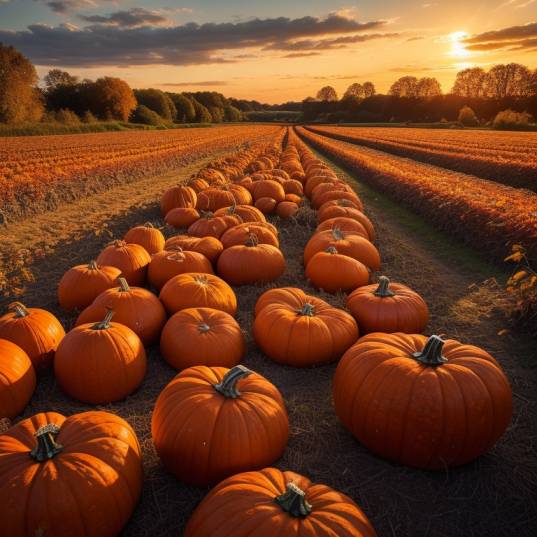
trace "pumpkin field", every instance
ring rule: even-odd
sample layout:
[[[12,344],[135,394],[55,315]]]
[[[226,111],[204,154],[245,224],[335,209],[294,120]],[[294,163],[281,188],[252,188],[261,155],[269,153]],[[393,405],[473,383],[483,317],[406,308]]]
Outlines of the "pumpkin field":
[[[506,281],[534,287],[537,277],[529,268],[512,274],[503,259],[510,255],[537,268],[537,168],[535,135],[528,133],[249,124],[173,130],[0,139],[0,537],[284,537],[535,537],[537,525],[537,343],[525,327],[537,322],[537,297],[528,292],[521,326],[508,317],[513,299],[505,290]]]

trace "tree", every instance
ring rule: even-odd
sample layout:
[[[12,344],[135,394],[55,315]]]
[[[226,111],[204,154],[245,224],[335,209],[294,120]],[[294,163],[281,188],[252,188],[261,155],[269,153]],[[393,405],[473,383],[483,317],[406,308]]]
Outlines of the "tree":
[[[0,122],[11,123],[18,123],[26,121],[38,121],[42,118],[44,110],[41,95],[36,86],[38,79],[35,68],[28,59],[11,46],[5,46],[0,43]]]
[[[496,116],[493,122],[493,128],[501,130],[510,130],[523,129],[527,127],[531,119],[532,119],[530,114],[526,112],[517,112],[509,109],[499,112]]]
[[[176,117],[177,111],[174,103],[168,95],[162,91],[157,89],[150,88],[148,89],[141,89],[133,91],[139,105],[143,105],[158,114],[162,118],[169,121],[173,121]]]
[[[224,108],[225,117],[225,121],[232,122],[238,122],[242,120],[243,118],[241,111],[237,108],[231,105],[229,105]]]
[[[144,105],[138,105],[132,115],[131,120],[135,123],[143,124],[147,125],[158,126],[162,125],[163,118],[158,114],[154,111]]]
[[[201,123],[212,123],[212,116],[208,109],[203,105],[193,98],[192,103],[194,107],[196,115],[195,118],[196,122]]]
[[[413,98],[417,97],[417,91],[418,81],[416,77],[410,76],[405,76],[397,80],[391,87],[389,91],[389,95],[399,97],[408,97]]]
[[[520,64],[511,63],[506,65],[495,65],[487,74],[485,85],[486,85],[486,92],[487,96],[495,98],[516,97],[522,97],[530,95],[531,75],[531,71],[526,67]]]
[[[359,99],[363,99],[365,97],[365,93],[364,88],[360,83],[352,83],[347,89],[344,95],[344,98],[353,96]]]
[[[99,117],[105,119],[115,119],[127,121],[131,113],[137,107],[137,102],[133,92],[129,85],[121,79],[109,77],[105,77],[97,80],[88,88],[91,105],[90,110]]]
[[[417,97],[422,98],[430,98],[441,95],[442,93],[440,85],[436,78],[425,77],[418,80],[416,89],[416,93]]]
[[[174,105],[176,110],[175,121],[179,123],[193,123],[196,119],[196,112],[194,106],[189,98],[182,94],[168,93],[168,97],[170,98]]]
[[[465,126],[475,126],[479,125],[479,121],[473,110],[469,106],[464,106],[459,112],[458,119],[459,123]]]
[[[333,102],[338,100],[337,92],[336,91],[333,87],[329,86],[325,86],[318,91],[317,95],[317,99],[321,101],[324,101]]]
[[[453,94],[463,97],[470,98],[480,98],[485,96],[485,84],[487,77],[486,72],[481,68],[476,67],[474,68],[470,68],[457,72],[456,79],[452,91]]]
[[[376,94],[376,90],[374,84],[371,82],[365,82],[363,85],[364,97],[367,98],[374,96]]]
[[[78,83],[78,77],[70,75],[68,72],[57,69],[52,69],[45,75],[44,80],[47,92],[52,90],[60,86],[72,86]]]

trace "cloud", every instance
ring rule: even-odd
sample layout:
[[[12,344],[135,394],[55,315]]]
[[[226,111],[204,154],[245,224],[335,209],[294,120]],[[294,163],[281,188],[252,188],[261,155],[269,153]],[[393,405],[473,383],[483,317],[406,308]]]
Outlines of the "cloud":
[[[466,49],[470,51],[487,52],[501,49],[525,51],[535,49],[537,40],[537,22],[532,22],[525,25],[508,27],[497,30],[489,31],[471,36],[463,40]]]
[[[212,81],[185,82],[168,82],[159,84],[159,86],[166,87],[196,87],[223,86],[228,85],[228,81],[216,81],[212,80]]]
[[[379,33],[377,34],[370,34],[354,35],[335,38],[315,40],[302,40],[296,41],[292,40],[288,41],[273,43],[264,47],[264,50],[286,50],[290,51],[323,50],[327,50],[343,48],[350,44],[365,42],[371,40],[378,39],[400,37],[399,33]]]
[[[118,11],[106,16],[96,15],[85,15],[79,14],[78,17],[84,21],[97,24],[115,26],[123,28],[134,28],[142,26],[156,26],[171,25],[172,21],[157,11],[149,10],[138,7],[123,11]]]
[[[305,57],[318,56],[322,54],[318,52],[296,52],[294,53],[290,53],[283,56],[281,57],[284,58],[301,58]]]
[[[36,2],[43,3],[47,5],[51,10],[58,14],[65,14],[68,12],[78,9],[91,8],[95,8],[98,4],[93,0],[33,0]]]
[[[263,19],[256,18],[251,20],[232,23],[211,23],[199,24],[192,22],[172,27],[143,26],[133,27],[123,27],[107,23],[97,23],[75,30],[60,26],[52,27],[42,24],[32,24],[25,30],[16,31],[0,30],[0,41],[13,45],[38,65],[75,66],[79,67],[148,65],[152,64],[175,65],[189,65],[215,63],[227,63],[235,60],[225,58],[223,51],[258,48],[262,49],[274,45],[274,49],[292,52],[303,50],[300,46],[296,48],[276,45],[302,39],[311,41],[310,46],[325,48],[367,40],[366,36],[350,36],[334,38],[323,38],[328,35],[355,34],[359,32],[383,27],[387,21],[361,22],[333,14],[323,18],[308,16],[292,19],[284,17]],[[313,39],[322,35],[323,39]]]
[[[414,36],[416,37],[411,37],[406,40],[408,42],[412,42],[425,39],[424,37],[420,36]]]

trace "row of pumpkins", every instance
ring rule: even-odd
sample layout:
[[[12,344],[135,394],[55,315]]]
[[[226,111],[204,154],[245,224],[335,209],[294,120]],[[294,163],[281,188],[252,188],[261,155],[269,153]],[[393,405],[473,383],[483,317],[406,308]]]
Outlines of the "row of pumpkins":
[[[371,272],[380,268],[380,257],[373,243],[375,232],[357,195],[307,149],[290,129],[286,150],[251,148],[205,168],[185,186],[175,187],[163,195],[161,209],[167,223],[189,231],[165,240],[160,230],[148,225],[131,229],[124,239],[105,248],[95,263],[70,269],[59,284],[59,302],[65,309],[81,309],[76,328],[67,334],[52,314],[16,303],[0,323],[0,364],[9,363],[9,371],[0,376],[0,408],[10,408],[9,417],[20,414],[35,387],[34,365],[41,368],[52,362],[59,385],[72,397],[95,405],[122,399],[139,386],[146,372],[145,346],[160,341],[161,355],[180,372],[159,395],[152,416],[152,439],[164,466],[181,480],[200,487],[217,483],[192,515],[184,534],[189,537],[268,535],[273,534],[315,536],[331,533],[343,537],[376,535],[367,518],[349,497],[297,474],[268,467],[279,459],[287,446],[289,425],[283,397],[271,382],[239,364],[245,352],[244,338],[236,319],[237,301],[232,286],[275,281],[286,270],[277,230],[264,216],[276,211],[282,218],[295,214],[305,195],[317,212],[319,226],[304,250],[305,273],[314,286],[329,292],[346,291],[349,313],[297,288],[273,288],[262,294],[255,305],[253,333],[257,345],[275,362],[303,368],[340,359],[333,383],[335,410],[343,424],[372,452],[405,464],[430,469],[465,463],[487,450],[505,430],[511,417],[511,391],[506,377],[492,357],[478,347],[421,335],[429,319],[425,301],[409,288],[380,277],[378,284],[368,285]],[[19,423],[0,436],[0,512],[8,535],[116,536],[130,517],[140,493],[142,480],[141,456],[137,438],[127,422],[107,412],[87,412],[66,418],[54,413],[42,413]],[[44,504],[38,500],[57,471],[63,478]],[[159,292],[159,297],[141,286],[146,283]]]

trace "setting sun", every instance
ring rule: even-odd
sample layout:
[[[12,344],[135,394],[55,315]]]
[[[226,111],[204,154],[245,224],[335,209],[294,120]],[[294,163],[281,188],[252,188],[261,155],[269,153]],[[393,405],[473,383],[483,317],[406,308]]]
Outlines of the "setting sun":
[[[470,52],[466,48],[464,41],[469,36],[467,32],[461,31],[456,31],[449,35],[451,46],[449,54],[451,57],[458,58],[466,58],[470,56]]]

